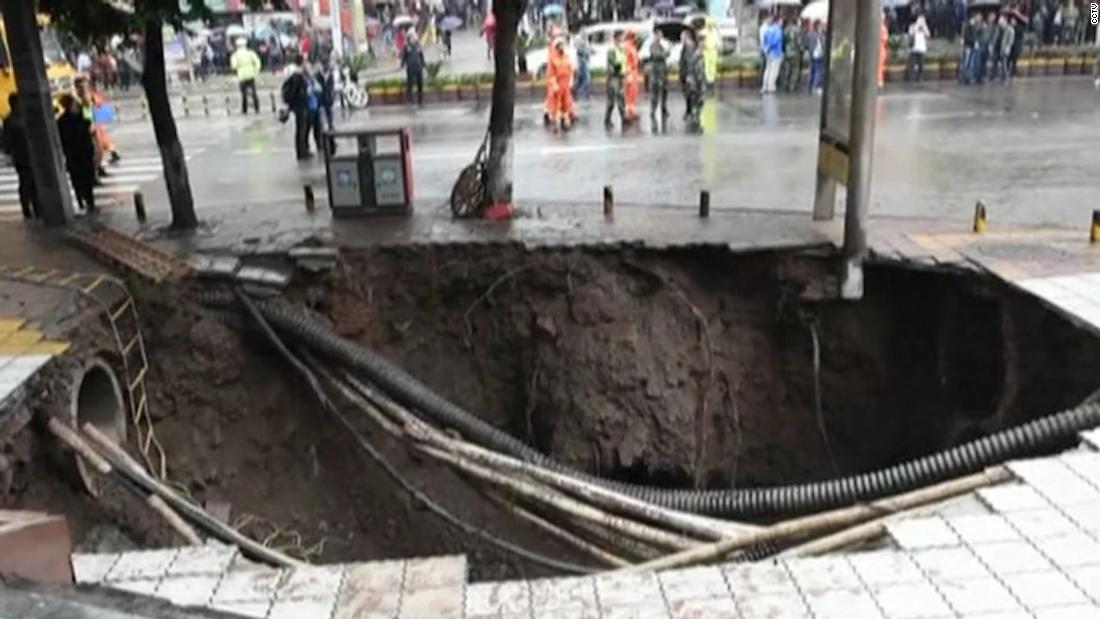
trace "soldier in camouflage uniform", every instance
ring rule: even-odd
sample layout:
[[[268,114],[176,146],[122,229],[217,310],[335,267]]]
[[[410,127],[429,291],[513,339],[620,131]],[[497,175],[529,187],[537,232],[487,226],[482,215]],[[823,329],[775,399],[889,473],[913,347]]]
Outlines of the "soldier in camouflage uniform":
[[[614,39],[614,45],[608,50],[606,83],[607,87],[607,98],[605,120],[605,127],[613,127],[612,118],[612,112],[617,106],[621,124],[625,127],[627,120],[625,114],[624,78],[625,60],[622,48],[622,33],[616,33]]]
[[[687,107],[685,115],[689,130],[701,132],[700,117],[705,85],[705,72],[703,55],[696,42],[695,33],[686,29],[681,35],[683,44],[682,48],[681,69],[684,73],[682,79]]]
[[[803,34],[796,20],[789,20],[784,30],[783,41],[784,60],[781,68],[779,81],[781,90],[793,92],[798,89],[800,81],[803,62],[804,48]]]
[[[649,68],[650,105],[651,119],[656,124],[658,106],[661,112],[662,118],[667,118],[669,114],[667,106],[668,84],[668,66],[667,62],[670,49],[668,45],[664,40],[659,30],[654,30],[653,35],[653,41],[648,62]]]

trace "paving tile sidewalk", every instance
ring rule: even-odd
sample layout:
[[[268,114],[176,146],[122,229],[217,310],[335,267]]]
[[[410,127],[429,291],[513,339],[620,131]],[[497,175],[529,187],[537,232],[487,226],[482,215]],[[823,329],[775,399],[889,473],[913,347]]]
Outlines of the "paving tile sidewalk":
[[[1095,619],[1100,616],[1100,453],[1093,449],[1096,430],[1083,435],[1083,447],[1054,456],[1009,463],[1015,481],[977,491],[977,509],[961,514],[946,508],[935,515],[896,521],[887,526],[887,546],[873,550],[790,560],[724,564],[631,575],[606,574],[468,584],[465,559],[459,556],[317,566],[295,571],[267,568],[240,560],[235,549],[221,545],[103,555],[73,555],[73,567],[78,581],[157,597],[182,605],[203,606],[254,618],[339,619],[358,617],[373,619],[607,619],[627,617],[637,619],[931,619],[948,618]]]

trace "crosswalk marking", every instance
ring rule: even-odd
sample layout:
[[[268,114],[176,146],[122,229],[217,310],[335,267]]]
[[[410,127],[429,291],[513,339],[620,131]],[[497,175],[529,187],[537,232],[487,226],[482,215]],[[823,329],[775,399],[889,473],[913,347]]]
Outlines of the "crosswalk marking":
[[[163,170],[160,157],[154,154],[142,156],[125,156],[118,164],[107,166],[109,176],[101,177],[102,185],[94,188],[94,194],[97,199],[97,206],[115,205],[130,200],[134,193],[139,190],[141,185],[156,181],[161,178]],[[0,167],[0,222],[14,220],[20,218],[22,212],[18,192],[19,181],[17,173],[11,166]],[[206,149],[196,147],[186,157],[187,162]],[[73,196],[75,207],[75,195],[70,186],[70,192]]]

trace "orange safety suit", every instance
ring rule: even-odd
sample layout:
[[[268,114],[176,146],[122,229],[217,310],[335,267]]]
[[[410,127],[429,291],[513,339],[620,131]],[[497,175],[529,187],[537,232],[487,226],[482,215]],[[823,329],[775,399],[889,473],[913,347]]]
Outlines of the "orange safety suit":
[[[634,121],[637,117],[636,106],[642,78],[640,70],[639,55],[635,40],[634,32],[628,32],[625,38],[624,48],[625,66],[625,80],[624,87],[626,119]]]
[[[882,23],[880,31],[880,45],[878,59],[878,82],[880,87],[884,86],[884,81],[888,52],[889,32],[885,23]]]
[[[545,95],[544,104],[544,119],[548,122],[553,122],[557,115],[555,96],[556,85],[552,70],[552,63],[555,53],[553,38],[548,45],[547,64],[545,71],[544,78]]]
[[[556,123],[560,122],[563,127],[568,125],[575,116],[574,103],[572,93],[572,86],[574,69],[569,57],[562,48],[555,46],[549,58],[547,71],[548,77],[548,83],[552,84],[553,93],[552,97],[553,101],[552,108],[555,114],[551,116],[551,121]]]

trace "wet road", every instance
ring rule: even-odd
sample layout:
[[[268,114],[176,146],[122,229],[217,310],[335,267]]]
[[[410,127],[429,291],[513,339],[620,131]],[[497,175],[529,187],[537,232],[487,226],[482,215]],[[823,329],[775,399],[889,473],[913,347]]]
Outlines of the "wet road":
[[[1089,80],[1068,78],[1022,80],[1009,87],[962,88],[946,83],[903,90],[890,88],[879,100],[872,214],[968,219],[978,198],[989,204],[992,222],[1084,226],[1092,209],[1100,206],[1100,97]],[[517,107],[515,180],[518,204],[552,214],[556,204],[598,203],[603,185],[614,185],[617,203],[693,207],[702,188],[712,191],[712,208],[808,211],[812,206],[819,97],[794,95],[763,98],[745,90],[709,103],[703,114],[704,136],[688,135],[678,119],[683,104],[673,95],[673,119],[665,132],[654,132],[645,117],[640,130],[606,132],[602,125],[602,99],[581,103],[578,127],[560,136],[543,129],[539,104],[523,103]],[[304,182],[324,186],[321,163],[299,165],[292,159],[293,129],[265,116],[226,133],[223,143],[191,161],[191,177],[200,210],[225,211],[240,205],[300,199]],[[470,104],[417,110],[387,109],[344,120],[344,126],[408,126],[412,127],[417,201],[421,207],[443,204],[458,171],[472,159],[486,126],[488,108]]]

